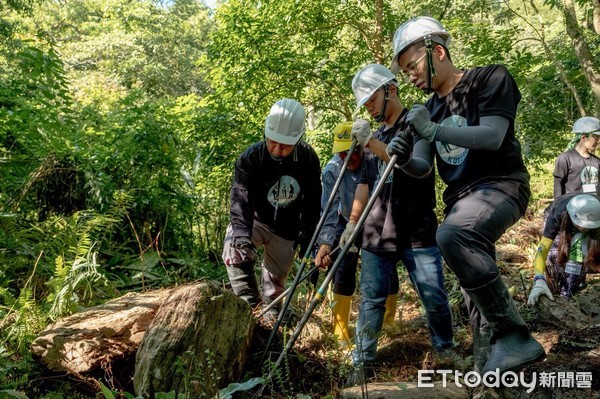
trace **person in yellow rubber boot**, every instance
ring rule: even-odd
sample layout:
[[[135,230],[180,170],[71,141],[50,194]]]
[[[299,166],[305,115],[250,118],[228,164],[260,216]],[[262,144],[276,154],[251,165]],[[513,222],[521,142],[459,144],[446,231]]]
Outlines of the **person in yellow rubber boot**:
[[[315,257],[315,266],[321,269],[331,265],[335,259],[335,254],[331,254],[333,248],[339,245],[340,237],[347,225],[351,212],[359,174],[363,168],[368,168],[366,172],[373,177],[369,181],[374,181],[377,171],[371,168],[371,164],[363,163],[364,149],[358,144],[350,155],[348,152],[352,142],[351,133],[352,121],[339,123],[333,130],[333,138],[332,157],[323,170],[322,175],[323,192],[321,203],[321,210],[325,209],[335,185],[340,175],[346,157],[350,156],[346,171],[334,196],[320,233],[317,239],[318,251]],[[356,286],[356,274],[359,254],[355,246],[354,249],[348,252],[336,271],[332,283],[333,300],[332,305],[333,320],[332,331],[339,341],[347,348],[352,346],[351,335],[349,329],[349,318],[352,299]],[[386,304],[386,313],[384,319],[384,325],[395,326],[395,319],[398,285],[397,274],[396,279],[392,284],[395,288],[394,294],[389,295]]]
[[[435,174],[430,164],[420,163],[426,168],[429,178],[419,179],[406,174],[402,168],[407,165],[407,154],[397,156],[394,171],[383,180],[383,174],[391,157],[387,154],[388,145],[396,136],[411,140],[405,135],[407,110],[403,105],[398,95],[399,88],[396,76],[387,68],[379,64],[370,64],[358,71],[353,78],[352,87],[356,100],[357,110],[364,109],[379,126],[373,132],[369,121],[360,118],[352,124],[352,135],[365,149],[365,162],[373,162],[378,172],[374,185],[381,187],[373,207],[366,217],[362,236],[360,286],[361,300],[356,330],[356,347],[352,354],[355,371],[351,377],[361,378],[360,373],[366,374],[376,359],[378,337],[382,327],[388,295],[398,292],[390,289],[390,282],[397,278],[399,261],[403,264],[424,307],[434,349],[437,356],[446,357],[454,344],[451,313],[445,288],[441,257],[435,241],[437,222],[435,211]],[[350,237],[367,203],[369,194],[367,189],[368,177],[359,181],[349,222],[339,242],[343,245],[345,237]],[[349,383],[358,383],[357,378]],[[411,164],[420,162],[408,160]]]
[[[553,293],[558,293],[562,296],[570,297],[577,293],[585,283],[585,278],[588,271],[600,272],[600,242],[598,236],[600,225],[600,201],[596,195],[590,194],[567,194],[558,197],[554,202],[549,212],[542,238],[538,246],[534,262],[534,284],[528,299],[528,305],[535,305],[543,294],[554,301]]]

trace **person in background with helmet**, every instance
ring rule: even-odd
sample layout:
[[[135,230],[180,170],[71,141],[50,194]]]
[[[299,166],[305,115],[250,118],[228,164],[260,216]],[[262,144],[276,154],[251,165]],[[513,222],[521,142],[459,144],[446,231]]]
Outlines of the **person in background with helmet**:
[[[538,246],[534,261],[534,284],[528,299],[528,305],[535,305],[543,294],[554,301],[552,293],[548,285],[547,278],[554,292],[558,292],[562,296],[570,297],[576,294],[585,283],[586,273],[589,271],[600,272],[600,245],[599,239],[600,215],[600,201],[595,194],[572,194],[560,195],[554,202],[549,212],[549,216],[546,222],[542,238]],[[558,237],[558,245],[554,254],[548,255],[553,241]]]
[[[573,138],[567,146],[567,150],[557,157],[553,174],[554,178],[553,200],[563,195],[573,193],[590,193],[597,194],[599,188],[598,173],[600,169],[600,159],[593,154],[599,141],[600,136],[600,121],[594,117],[582,117],[575,121],[572,128]],[[546,262],[551,267],[550,271],[555,271],[556,257],[560,237],[556,236],[549,250]],[[553,205],[553,201],[543,210],[543,222],[541,232],[543,234],[546,222]],[[558,288],[553,285],[553,289]]]
[[[407,81],[425,93],[434,93],[425,105],[414,105],[405,118],[416,134],[412,156],[434,162],[431,154],[422,151],[418,144],[423,141],[434,143],[435,156],[439,174],[447,186],[443,194],[445,217],[437,230],[436,241],[447,263],[459,279],[471,316],[475,370],[485,372],[498,369],[502,372],[518,369],[545,356],[545,350],[531,335],[527,326],[520,315],[502,278],[496,262],[495,244],[505,231],[524,215],[530,196],[529,175],[522,158],[520,144],[514,134],[514,122],[521,95],[513,78],[503,65],[495,65],[462,70],[453,65],[448,48],[451,37],[439,21],[428,17],[417,17],[402,24],[395,33],[393,41],[394,52],[392,66],[395,71],[400,71]],[[388,148],[391,154],[406,154],[411,148],[401,139],[394,139]]]
[[[357,372],[368,372],[376,354],[378,337],[383,322],[386,300],[390,292],[390,282],[397,277],[397,263],[402,261],[424,306],[434,349],[443,360],[457,361],[457,356],[452,349],[453,343],[452,317],[445,288],[440,254],[435,242],[437,220],[434,211],[435,206],[434,175],[430,164],[415,159],[409,160],[415,169],[421,168],[430,175],[427,179],[414,179],[399,169],[395,169],[386,180],[363,226],[360,282],[361,300],[356,331],[356,347],[353,351],[353,362]],[[378,172],[374,186],[378,184],[390,158],[386,152],[387,144],[396,134],[406,128],[405,118],[407,113],[398,96],[398,82],[389,69],[379,64],[371,64],[360,70],[353,78],[352,87],[357,103],[357,110],[364,106],[374,120],[381,123],[381,127],[373,134],[369,122],[361,119],[355,121],[352,127],[352,134],[359,144],[375,155],[372,160],[376,165]],[[343,245],[344,237],[350,237],[368,200],[368,176],[362,176],[356,191],[354,205],[349,222],[339,244]],[[402,157],[397,164],[404,165],[407,157]],[[429,147],[427,142],[420,144]]]
[[[222,257],[224,261],[233,292],[249,303],[254,310],[261,302],[254,270],[257,247],[264,246],[264,255],[262,265],[262,296],[268,304],[285,290],[284,285],[293,263],[296,242],[305,250],[319,220],[321,195],[320,166],[318,156],[309,144],[301,140],[305,130],[306,113],[302,105],[294,99],[281,99],[272,106],[265,124],[264,140],[253,144],[239,156],[236,162],[230,197],[230,223],[227,229]],[[281,306],[273,306],[265,315],[265,319],[270,322],[276,320]]]
[[[347,167],[337,192],[334,196],[317,241],[319,247],[315,260],[315,265],[321,269],[332,264],[336,257],[331,253],[334,246],[338,246],[340,238],[348,223],[360,174],[365,173],[370,176],[369,181],[374,181],[377,172],[372,166],[371,162],[362,163],[366,154],[361,146],[357,145],[352,153],[348,154],[352,141],[351,133],[352,121],[340,123],[334,128],[333,145],[332,152],[333,156],[323,170],[322,175],[323,193],[321,201],[321,210],[325,208],[342,170],[346,157],[350,156]],[[356,275],[358,260],[358,250],[354,248],[347,253],[337,269],[332,281],[333,303],[332,307],[333,319],[333,334],[348,348],[352,346],[349,328],[349,317],[352,298],[356,287]],[[394,327],[397,298],[399,287],[398,276],[394,274],[395,278],[392,282],[391,293],[386,301],[386,309],[384,319],[384,326]],[[355,244],[360,247],[360,238]],[[369,192],[373,188],[370,183]]]
[[[600,120],[594,117],[583,117],[576,120],[572,130],[575,135],[567,147],[567,150],[559,155],[555,163],[554,174],[554,198],[570,193],[591,193],[596,194],[598,189],[598,173],[600,169],[600,159],[593,154],[600,140]]]

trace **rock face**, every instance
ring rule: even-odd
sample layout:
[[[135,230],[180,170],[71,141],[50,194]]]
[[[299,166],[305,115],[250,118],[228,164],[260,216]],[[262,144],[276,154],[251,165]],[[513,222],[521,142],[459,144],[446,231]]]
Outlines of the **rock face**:
[[[72,374],[85,374],[102,369],[106,369],[116,362],[124,361],[133,357],[141,342],[144,334],[154,317],[160,305],[169,294],[171,290],[159,290],[143,294],[130,293],[101,305],[62,319],[48,326],[32,344],[31,349],[33,354],[52,371],[66,371]]]
[[[217,393],[218,389],[239,378],[246,359],[246,354],[250,345],[254,324],[250,307],[231,292],[227,291],[212,283],[201,283],[177,288],[165,299],[149,327],[137,352],[134,381],[136,394],[148,398],[153,398],[156,392],[186,391],[192,397],[196,396],[211,397]]]
[[[47,327],[33,343],[31,349],[34,356],[51,370],[81,376],[111,376],[118,374],[121,379],[120,385],[129,384],[133,380],[136,392],[147,399],[153,398],[157,392],[186,391],[190,397],[212,397],[219,389],[239,378],[245,363],[254,328],[254,318],[248,304],[216,283],[203,282],[144,293],[130,293],[101,305],[67,317]]]

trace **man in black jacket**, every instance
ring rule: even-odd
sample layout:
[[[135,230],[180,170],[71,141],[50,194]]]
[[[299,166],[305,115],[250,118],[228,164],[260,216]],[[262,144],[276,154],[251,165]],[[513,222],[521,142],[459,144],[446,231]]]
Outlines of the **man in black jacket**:
[[[285,290],[285,282],[293,262],[295,245],[300,244],[301,252],[305,250],[319,220],[321,195],[320,166],[318,156],[309,144],[300,140],[305,130],[306,113],[302,105],[293,99],[281,99],[273,105],[266,120],[264,140],[253,144],[237,159],[231,192],[230,221],[226,234],[222,256],[234,293],[255,308],[262,302],[254,272],[257,247],[264,246],[264,254],[261,269],[262,295],[268,304]],[[280,307],[274,306],[266,316],[271,321],[277,318]]]

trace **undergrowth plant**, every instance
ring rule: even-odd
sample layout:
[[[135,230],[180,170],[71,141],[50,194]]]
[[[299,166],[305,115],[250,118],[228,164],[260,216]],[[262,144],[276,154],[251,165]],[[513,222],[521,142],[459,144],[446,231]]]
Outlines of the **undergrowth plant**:
[[[175,394],[184,399],[198,398],[199,399],[211,399],[218,390],[219,374],[214,365],[214,354],[207,348],[201,357],[197,356],[194,351],[188,350],[178,357],[174,365],[175,369],[175,379],[181,381],[180,388],[175,390]]]
[[[252,378],[242,383],[232,383],[220,390],[214,395],[206,395],[196,396],[196,394],[191,395],[185,392],[181,393],[177,391],[163,392],[156,392],[153,396],[157,399],[180,399],[197,398],[218,399],[232,399],[234,393],[237,393],[251,390],[259,384],[265,381],[261,378]],[[144,399],[143,396],[136,396],[128,392],[118,392],[110,389],[101,381],[97,381],[104,399],[115,399],[122,396],[128,399]],[[305,396],[304,399],[310,399],[310,397]]]
[[[123,215],[127,210],[128,196],[121,196],[115,202],[111,211],[100,215],[89,211],[79,211],[70,216],[56,215],[32,224],[25,216],[15,218],[5,225],[11,233],[1,242],[5,248],[0,253],[0,295],[0,343],[2,350],[12,354],[0,363],[0,381],[23,382],[22,376],[28,376],[28,365],[33,363],[29,356],[29,346],[38,334],[52,321],[75,312],[82,307],[95,305],[98,301],[113,297],[116,291],[105,269],[105,259],[99,253],[121,221]],[[25,270],[27,274],[19,279]]]

